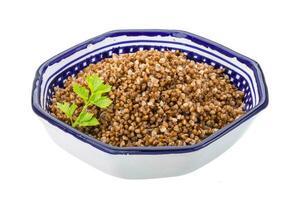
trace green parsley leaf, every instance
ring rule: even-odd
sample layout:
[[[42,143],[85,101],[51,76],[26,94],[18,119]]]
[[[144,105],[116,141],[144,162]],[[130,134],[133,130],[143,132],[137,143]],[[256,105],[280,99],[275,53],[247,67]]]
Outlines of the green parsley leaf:
[[[86,102],[87,102],[89,97],[89,92],[87,88],[86,90],[86,88],[82,86],[77,83],[73,83],[73,91]]]
[[[71,118],[73,114],[77,108],[77,105],[73,103],[70,107],[69,112],[69,117]]]
[[[97,91],[99,87],[103,84],[103,80],[99,78],[95,73],[94,75],[88,76],[86,79],[88,85],[92,93]]]
[[[83,127],[88,126],[95,126],[100,124],[98,120],[94,117],[92,117],[89,121],[81,122],[79,125]]]
[[[97,89],[95,92],[95,93],[99,93],[100,95],[104,93],[110,92],[112,87],[109,85],[105,84],[101,84]]]
[[[57,107],[69,118],[71,118],[74,112],[77,108],[77,105],[76,104],[72,104],[70,107],[70,104],[66,102],[62,103],[64,104],[60,103],[57,103]]]
[[[78,117],[77,118],[73,125],[73,127],[78,126],[76,125],[83,126],[94,126],[99,124],[99,122],[94,116],[93,118],[93,114],[85,111],[82,111]]]
[[[112,102],[111,99],[110,99],[106,96],[96,96],[93,98],[92,98],[93,96],[91,96],[90,102],[95,105],[101,108],[106,108],[111,105]]]

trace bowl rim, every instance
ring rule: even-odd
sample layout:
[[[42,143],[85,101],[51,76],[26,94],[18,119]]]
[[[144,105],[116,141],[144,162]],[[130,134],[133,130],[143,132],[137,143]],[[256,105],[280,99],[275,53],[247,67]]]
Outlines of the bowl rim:
[[[100,150],[110,154],[125,154],[129,155],[133,154],[148,154],[152,155],[159,154],[172,154],[193,152],[201,149],[209,145],[222,137],[267,107],[269,101],[268,90],[264,75],[259,64],[255,61],[220,44],[205,38],[186,31],[165,29],[123,29],[119,30],[115,30],[107,32],[95,37],[78,44],[60,53],[44,62],[37,70],[34,78],[31,99],[31,105],[33,110],[37,115],[65,132],[70,134],[82,141],[91,145]],[[111,146],[81,132],[56,118],[43,109],[40,104],[41,77],[49,65],[56,63],[74,53],[88,47],[88,45],[97,43],[108,37],[116,37],[121,35],[140,36],[138,35],[155,36],[159,35],[164,36],[183,37],[195,42],[200,42],[205,46],[209,46],[210,48],[230,57],[236,57],[238,61],[253,67],[255,77],[258,81],[258,90],[260,97],[260,99],[257,105],[245,114],[226,126],[216,132],[201,142],[194,145],[180,146],[147,147],[121,147]]]

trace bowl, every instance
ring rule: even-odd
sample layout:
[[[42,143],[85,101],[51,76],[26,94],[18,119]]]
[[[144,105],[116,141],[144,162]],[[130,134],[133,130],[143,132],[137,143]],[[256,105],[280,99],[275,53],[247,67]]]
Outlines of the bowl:
[[[214,42],[186,31],[172,30],[117,30],[102,34],[77,45],[53,57],[41,65],[38,69],[34,79],[32,91],[32,109],[41,118],[53,140],[64,149],[84,161],[106,173],[119,177],[133,179],[155,178],[182,175],[193,171],[209,162],[221,154],[234,144],[245,131],[255,115],[268,106],[268,97],[267,88],[263,74],[259,64],[251,59]],[[148,50],[155,49],[162,51],[174,51],[179,50],[185,53],[189,59],[210,64],[216,68],[224,68],[231,81],[236,87],[245,92],[244,104],[246,113],[236,120],[213,134],[198,144],[188,146],[176,147],[171,146],[161,147],[115,147],[101,142],[75,129],[52,116],[49,111],[50,100],[56,86],[63,86],[64,81],[68,76],[77,74],[81,70],[90,64],[98,62],[105,58],[111,57],[114,53],[118,54],[135,52],[141,50]]]

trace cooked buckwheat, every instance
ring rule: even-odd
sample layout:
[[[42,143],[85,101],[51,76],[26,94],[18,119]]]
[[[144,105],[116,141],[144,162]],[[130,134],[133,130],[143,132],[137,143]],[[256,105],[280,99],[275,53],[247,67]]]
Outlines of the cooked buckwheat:
[[[115,146],[123,147],[136,146],[182,146],[196,144],[242,115],[244,106],[243,101],[244,93],[238,90],[230,81],[227,75],[223,74],[223,70],[215,68],[207,64],[188,60],[183,53],[177,52],[150,50],[128,54],[114,55],[95,64],[91,64],[80,72],[74,77],[68,77],[63,88],[56,87],[50,108],[51,114],[70,125],[69,119],[56,107],[56,102],[68,102],[77,104],[78,108],[75,112],[75,117],[79,114],[83,106],[83,101],[73,92],[72,87],[73,81],[86,86],[85,77],[92,74],[96,74],[103,79],[105,83],[112,85],[112,89],[108,96],[114,101],[108,109],[101,109],[92,105],[87,111],[94,113],[101,125],[90,127],[78,127],[79,130],[105,143]]]

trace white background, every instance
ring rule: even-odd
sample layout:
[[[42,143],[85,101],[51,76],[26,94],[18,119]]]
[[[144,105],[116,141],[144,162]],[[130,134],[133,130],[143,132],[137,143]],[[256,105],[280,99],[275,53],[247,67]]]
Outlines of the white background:
[[[204,1],[158,1],[154,0],[144,1],[84,1],[80,2],[70,1],[27,1],[0,1],[0,59],[1,70],[0,85],[1,102],[0,113],[1,132],[0,145],[0,199],[133,199],[259,199],[300,199],[299,189],[300,169],[299,91],[300,69],[299,63],[300,53],[300,6],[294,1]],[[215,160],[195,172],[180,177],[146,180],[125,180],[106,175],[65,152],[52,142],[38,118],[32,111],[30,103],[31,87],[35,71],[42,62],[62,51],[80,42],[110,30],[128,28],[147,28],[182,29],[208,38],[231,48],[258,61],[264,71],[270,94],[270,103],[267,109],[259,114],[247,132],[232,148]]]

